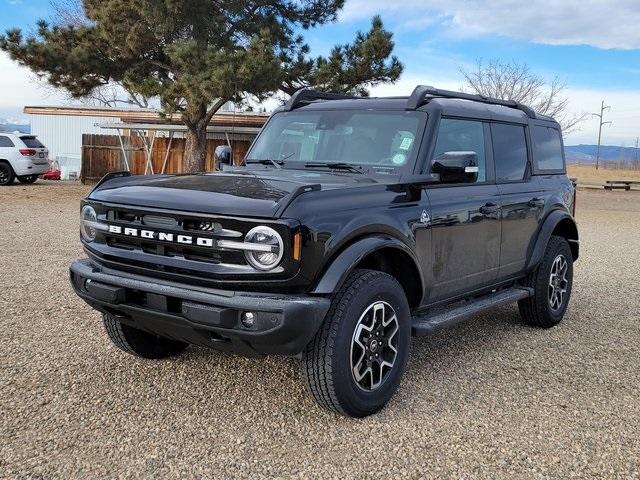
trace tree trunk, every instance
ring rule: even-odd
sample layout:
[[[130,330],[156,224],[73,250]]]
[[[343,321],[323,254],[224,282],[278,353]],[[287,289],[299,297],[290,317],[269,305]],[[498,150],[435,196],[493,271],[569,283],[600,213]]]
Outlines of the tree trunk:
[[[185,137],[185,146],[183,162],[184,173],[197,173],[204,172],[205,168],[207,151],[207,138],[206,131],[208,122],[203,119],[187,129]]]

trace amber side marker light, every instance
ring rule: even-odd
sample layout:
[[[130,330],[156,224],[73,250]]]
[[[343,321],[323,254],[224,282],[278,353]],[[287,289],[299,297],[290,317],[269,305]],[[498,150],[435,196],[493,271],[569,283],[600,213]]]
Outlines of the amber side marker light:
[[[296,232],[293,236],[293,260],[298,261],[300,260],[301,256],[301,232]]]

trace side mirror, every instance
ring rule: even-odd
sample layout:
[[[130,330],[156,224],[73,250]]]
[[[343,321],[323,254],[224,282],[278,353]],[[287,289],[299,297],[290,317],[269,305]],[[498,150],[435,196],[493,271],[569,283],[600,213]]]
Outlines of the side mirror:
[[[214,158],[220,169],[224,165],[231,165],[233,161],[233,152],[230,146],[226,145],[220,145],[215,148],[214,154]]]
[[[441,182],[448,183],[473,183],[477,181],[479,169],[478,166],[478,157],[476,152],[470,151],[448,151],[433,159],[432,164],[431,172],[440,175]]]

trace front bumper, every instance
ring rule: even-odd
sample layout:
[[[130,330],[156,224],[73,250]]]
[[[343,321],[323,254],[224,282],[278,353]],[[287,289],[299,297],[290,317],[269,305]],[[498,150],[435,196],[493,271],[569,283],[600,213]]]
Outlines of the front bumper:
[[[109,269],[86,259],[74,261],[70,267],[70,279],[75,292],[92,307],[102,312],[117,316],[122,322],[148,332],[186,342],[248,355],[273,354],[295,355],[301,352],[319,328],[329,308],[330,302],[329,298],[300,295],[284,295],[238,292],[186,285]],[[250,311],[256,314],[255,324],[249,328],[241,323],[241,313]]]

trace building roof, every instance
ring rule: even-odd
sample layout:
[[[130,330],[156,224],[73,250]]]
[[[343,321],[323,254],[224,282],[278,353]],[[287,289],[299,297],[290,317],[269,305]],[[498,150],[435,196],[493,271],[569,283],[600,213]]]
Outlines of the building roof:
[[[152,109],[96,107],[86,106],[25,106],[23,112],[32,115],[73,116],[83,116],[117,118],[126,123],[181,124],[180,115],[163,116],[159,110]],[[261,127],[270,115],[266,113],[246,112],[219,112],[214,115],[211,121],[212,125],[235,125],[251,127]]]

